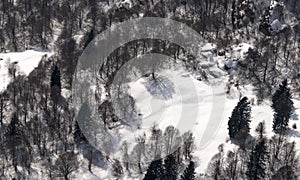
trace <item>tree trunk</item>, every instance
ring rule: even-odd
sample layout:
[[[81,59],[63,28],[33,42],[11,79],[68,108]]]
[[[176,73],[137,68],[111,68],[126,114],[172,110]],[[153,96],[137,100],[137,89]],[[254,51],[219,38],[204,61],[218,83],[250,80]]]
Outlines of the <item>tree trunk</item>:
[[[153,72],[150,74],[152,75],[152,79],[155,80],[156,78],[155,77],[155,73]]]

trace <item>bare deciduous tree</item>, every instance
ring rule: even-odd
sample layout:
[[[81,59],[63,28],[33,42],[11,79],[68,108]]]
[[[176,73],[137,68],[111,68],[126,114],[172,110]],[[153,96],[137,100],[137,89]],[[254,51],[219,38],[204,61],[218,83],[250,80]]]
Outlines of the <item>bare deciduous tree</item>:
[[[55,177],[62,178],[66,180],[69,180],[70,178],[71,173],[72,173],[77,170],[78,166],[78,163],[77,154],[76,154],[73,152],[66,152],[62,154],[61,154],[55,162],[53,166],[52,166],[54,174]]]

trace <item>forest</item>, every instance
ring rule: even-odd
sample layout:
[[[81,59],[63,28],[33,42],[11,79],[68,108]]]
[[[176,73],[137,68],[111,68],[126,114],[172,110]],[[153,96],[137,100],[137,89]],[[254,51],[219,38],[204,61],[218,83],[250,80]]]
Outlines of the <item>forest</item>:
[[[300,173],[299,159],[300,135],[298,118],[300,90],[300,3],[296,0],[67,0],[1,0],[0,5],[0,83],[4,83],[2,69],[7,75],[10,82],[4,90],[0,90],[0,179],[105,179],[188,180],[201,179],[230,180],[247,179],[251,180],[266,179],[288,180],[299,179]],[[99,34],[119,23],[144,17],[153,17],[168,18],[184,24],[196,31],[207,42],[213,44],[213,48],[208,50],[209,55],[203,54],[202,59],[191,55],[187,50],[175,43],[159,39],[142,39],[129,42],[116,49],[107,57],[103,66],[99,67],[95,97],[99,122],[103,125],[103,130],[110,132],[120,131],[132,121],[124,120],[127,116],[134,117],[141,126],[142,114],[137,107],[136,100],[125,87],[114,84],[114,78],[123,65],[131,59],[144,54],[156,53],[172,57],[175,61],[156,65],[160,67],[142,77],[157,87],[173,84],[164,79],[163,70],[177,64],[182,63],[190,74],[197,75],[196,80],[212,85],[215,78],[225,83],[226,98],[230,100],[236,90],[239,94],[234,100],[234,108],[229,108],[230,116],[224,118],[226,126],[226,141],[215,147],[216,152],[207,163],[199,160],[202,156],[198,147],[197,134],[193,131],[181,132],[176,126],[168,125],[164,128],[160,128],[159,124],[153,124],[147,132],[140,134],[134,139],[124,140],[119,152],[113,152],[111,147],[115,146],[114,142],[109,142],[99,150],[90,143],[77,120],[80,119],[88,123],[96,119],[88,103],[82,103],[79,108],[72,98],[72,84],[78,60],[86,48]],[[26,51],[52,52],[52,55],[42,55],[38,65],[28,75],[20,73],[22,57],[18,57],[19,64],[3,60],[2,55]],[[271,108],[271,114],[265,113],[272,121],[260,120],[257,112],[253,113],[252,108],[263,107]],[[245,42],[251,45],[242,56],[233,56],[236,47]],[[120,96],[126,97],[115,109],[113,99]],[[127,110],[122,119],[116,114],[118,110]],[[244,88],[250,86],[254,88],[249,97]],[[219,76],[212,71],[216,66],[223,73]],[[251,122],[260,121],[255,127]],[[200,172],[199,167],[206,170]],[[235,147],[228,150],[228,146]]]

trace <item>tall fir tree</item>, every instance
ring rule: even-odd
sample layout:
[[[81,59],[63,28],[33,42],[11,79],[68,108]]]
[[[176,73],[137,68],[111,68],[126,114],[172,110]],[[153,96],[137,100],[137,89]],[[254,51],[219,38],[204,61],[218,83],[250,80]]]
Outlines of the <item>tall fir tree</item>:
[[[251,107],[247,97],[244,97],[239,101],[237,105],[234,109],[230,118],[229,117],[228,125],[229,135],[231,139],[236,139],[238,135],[247,134],[248,134],[250,130],[250,125],[249,127],[251,115]]]
[[[178,171],[178,164],[176,160],[176,158],[174,154],[171,154],[167,155],[167,156],[164,161],[164,166],[165,172],[162,179],[165,180],[175,180],[177,179]]]
[[[18,118],[17,113],[13,113],[10,124],[7,127],[5,134],[7,142],[6,146],[9,148],[13,148],[14,149],[21,144],[22,144],[22,142],[24,134],[23,130],[24,128]]]
[[[60,71],[57,65],[56,64],[51,75],[51,87],[57,86],[60,90],[61,88],[61,78]]]
[[[288,123],[294,107],[293,105],[292,96],[290,90],[289,86],[288,88],[287,80],[284,80],[277,91],[274,94],[272,98],[272,107],[274,111],[273,127],[273,131],[276,132],[278,132],[286,129],[288,125]]]
[[[79,126],[78,121],[75,121],[75,125],[73,135],[75,142],[78,143],[84,142],[88,142],[81,130]]]
[[[58,67],[58,66],[55,65],[55,66],[51,75],[50,88],[51,86],[51,96],[54,101],[57,101],[61,93],[61,78],[60,71]]]
[[[5,135],[5,147],[8,149],[11,156],[12,164],[15,170],[16,173],[18,171],[16,167],[20,165],[23,166],[30,167],[30,161],[27,160],[31,158],[30,157],[29,154],[25,145],[28,143],[24,133],[24,127],[20,121],[18,116],[17,113],[13,113],[11,121],[6,130]]]
[[[257,134],[259,139],[260,139],[264,138],[265,130],[265,121],[263,121],[259,123],[255,130],[255,131]]]
[[[266,140],[267,139],[263,138],[259,140],[259,141],[254,147],[251,152],[249,160],[247,164],[247,169],[246,173],[247,179],[252,180],[256,180],[265,179],[266,175],[266,163],[268,155],[267,148]]]
[[[157,180],[161,178],[164,173],[164,170],[162,162],[162,158],[158,157],[153,161],[152,161],[147,170],[146,175],[145,174],[144,180]]]
[[[194,180],[195,178],[195,163],[192,161],[190,161],[189,165],[188,165],[181,176],[181,180]]]

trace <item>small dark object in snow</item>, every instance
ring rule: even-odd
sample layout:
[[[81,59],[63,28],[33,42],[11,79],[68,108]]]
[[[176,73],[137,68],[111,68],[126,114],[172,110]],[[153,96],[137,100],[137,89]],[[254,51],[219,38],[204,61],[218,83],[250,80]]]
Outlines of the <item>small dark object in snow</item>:
[[[218,56],[224,56],[225,55],[225,51],[222,50],[218,52]]]
[[[142,77],[148,77],[152,74],[151,73],[147,73],[147,74],[142,75]]]
[[[212,51],[214,54],[217,54],[217,49],[214,48]]]
[[[293,130],[294,129],[297,129],[297,127],[296,123],[292,125]]]
[[[228,67],[225,63],[224,68],[226,71],[227,71],[231,69],[232,68]]]
[[[12,62],[12,64],[18,64],[18,62]]]
[[[4,59],[2,58],[0,58],[0,61]]]

